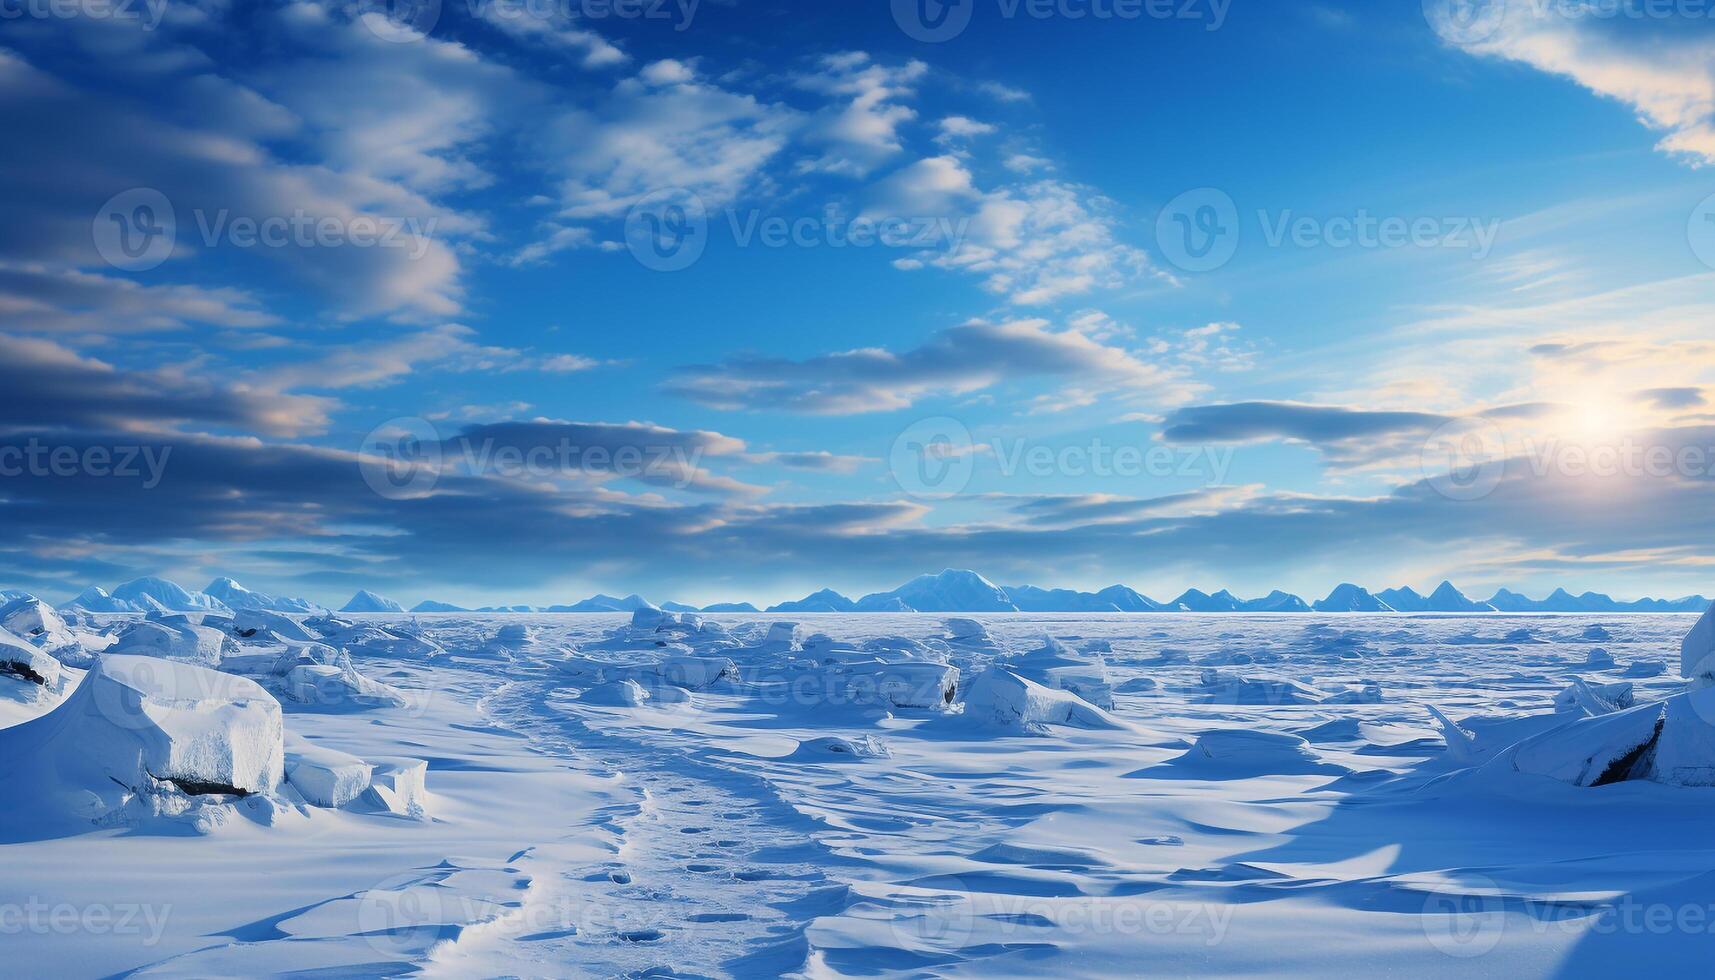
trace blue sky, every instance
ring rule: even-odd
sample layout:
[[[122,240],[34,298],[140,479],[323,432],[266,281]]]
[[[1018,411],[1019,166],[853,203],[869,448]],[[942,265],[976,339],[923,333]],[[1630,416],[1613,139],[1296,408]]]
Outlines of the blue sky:
[[[1610,591],[1623,596],[1710,591],[1715,279],[1715,21],[1699,3],[1111,3],[649,3],[465,0],[412,4],[170,2],[47,4],[0,5],[0,177],[0,401],[0,580],[56,596],[150,572],[198,584],[223,573],[255,587],[333,602],[362,585],[409,600],[556,602],[602,590],[697,602],[793,598],[823,584],[860,594],[942,566],[971,566],[1006,584],[1324,593],[1337,582]],[[953,36],[925,42],[925,14]]]

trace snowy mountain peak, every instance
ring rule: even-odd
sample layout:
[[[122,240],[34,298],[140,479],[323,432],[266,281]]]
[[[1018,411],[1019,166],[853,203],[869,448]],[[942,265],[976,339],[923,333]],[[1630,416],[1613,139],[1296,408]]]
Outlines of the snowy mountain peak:
[[[340,611],[345,612],[390,613],[405,612],[404,608],[395,601],[366,590],[359,590]]]
[[[1314,604],[1313,608],[1320,612],[1389,612],[1394,611],[1391,607],[1364,589],[1352,583],[1344,583],[1334,589],[1327,598]]]
[[[126,602],[140,609],[151,609],[156,605],[167,611],[203,611],[226,612],[231,610],[217,598],[200,592],[194,593],[171,581],[152,576],[134,579],[115,588],[112,593],[112,597]]]
[[[1018,608],[1001,588],[974,571],[963,569],[946,569],[939,573],[919,576],[892,592],[871,594],[859,602],[859,609],[896,608],[888,599],[897,599],[899,604],[920,612],[1016,612]]]

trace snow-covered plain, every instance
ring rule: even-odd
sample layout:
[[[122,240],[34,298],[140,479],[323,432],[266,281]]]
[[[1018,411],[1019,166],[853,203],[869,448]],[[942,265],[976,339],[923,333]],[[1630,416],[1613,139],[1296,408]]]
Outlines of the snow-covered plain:
[[[8,975],[237,975],[322,970],[332,975],[579,976],[1326,974],[1587,976],[1642,966],[1702,971],[1715,941],[1714,787],[1686,759],[1715,763],[1715,705],[1683,693],[1679,650],[1695,616],[711,615],[688,621],[648,611],[624,615],[353,615],[309,621],[314,646],[286,622],[230,621],[214,656],[221,672],[249,678],[238,697],[254,731],[266,732],[266,696],[282,706],[285,781],[279,794],[160,796],[91,822],[98,803],[130,794],[100,786],[81,799],[62,784],[103,760],[57,765],[45,722],[58,704],[98,717],[103,703],[71,655],[57,684],[0,674],[0,916]],[[88,658],[111,646],[119,682],[176,648],[128,616],[85,616],[34,646],[61,649],[72,632]],[[187,634],[182,655],[155,688],[210,660],[210,637]]]

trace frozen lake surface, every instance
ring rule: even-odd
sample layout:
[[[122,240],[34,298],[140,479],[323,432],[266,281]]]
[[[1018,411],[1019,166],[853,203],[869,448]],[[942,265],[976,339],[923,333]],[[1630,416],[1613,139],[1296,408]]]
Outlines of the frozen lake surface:
[[[287,754],[325,747],[373,764],[426,760],[426,795],[418,812],[265,804],[259,794],[155,820],[76,826],[34,820],[15,780],[4,791],[0,893],[8,973],[220,975],[325,970],[331,975],[965,976],[1190,974],[1595,976],[1646,964],[1702,971],[1715,944],[1715,789],[1636,779],[1543,775],[1502,750],[1552,726],[1681,693],[1677,655],[1694,616],[706,615],[704,625],[643,624],[613,615],[362,616],[324,642],[345,649],[362,677],[400,693],[403,704],[282,699]],[[234,638],[220,669],[250,674],[290,645],[268,633]],[[24,721],[58,701],[0,700],[0,725]],[[84,642],[99,648],[125,619],[85,624]],[[1452,752],[1431,706],[1460,726]]]

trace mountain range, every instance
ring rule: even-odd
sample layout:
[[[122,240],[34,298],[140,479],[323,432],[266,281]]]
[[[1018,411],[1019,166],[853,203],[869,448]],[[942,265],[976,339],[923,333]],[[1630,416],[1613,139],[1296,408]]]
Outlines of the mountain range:
[[[829,588],[766,608],[769,613],[920,612],[933,613],[1171,613],[1302,613],[1306,612],[1423,613],[1513,613],[1702,612],[1711,602],[1703,596],[1625,601],[1592,591],[1576,596],[1561,588],[1539,601],[1503,588],[1486,601],[1471,598],[1445,580],[1427,596],[1407,586],[1376,592],[1345,582],[1314,604],[1279,589],[1262,598],[1243,599],[1224,589],[1211,594],[1192,588],[1170,601],[1160,602],[1119,584],[1094,592],[1031,586],[1000,586],[971,570],[948,569],[936,574],[921,575],[895,589],[851,599]],[[325,608],[308,600],[251,591],[230,578],[219,577],[198,593],[161,578],[146,577],[123,583],[110,593],[96,586],[84,591],[65,606],[91,612],[232,612],[244,608],[296,613],[322,613]],[[412,613],[624,613],[653,608],[683,612],[758,612],[750,603],[732,602],[700,607],[667,601],[658,607],[636,593],[619,598],[602,593],[573,603],[546,606],[510,605],[473,609],[427,599],[410,608]],[[362,589],[339,611],[367,613],[407,611],[401,603]]]

